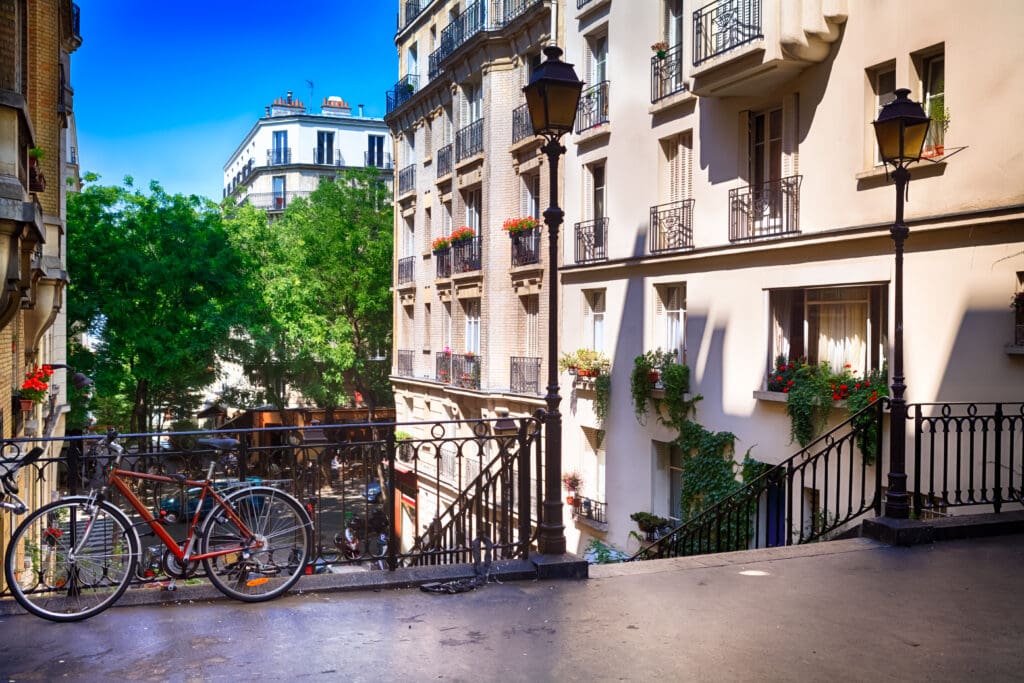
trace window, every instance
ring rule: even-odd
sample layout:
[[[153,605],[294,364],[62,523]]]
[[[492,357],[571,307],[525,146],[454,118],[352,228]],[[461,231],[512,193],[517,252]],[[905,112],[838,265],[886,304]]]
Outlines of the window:
[[[316,164],[334,164],[334,132],[330,131],[317,131],[317,139]]]
[[[842,369],[847,365],[862,375],[870,370],[879,370],[884,365],[887,340],[884,329],[886,319],[886,294],[884,285],[862,285],[804,289],[771,290],[769,297],[771,316],[771,364],[779,355],[793,361],[805,356],[810,364],[826,362],[834,369]]]
[[[413,215],[404,219],[405,226],[403,244],[403,257],[415,256],[415,224]]]
[[[872,75],[872,80],[874,100],[874,119],[878,116],[884,106],[895,99],[896,79],[895,68],[892,64],[876,69]],[[883,164],[872,130],[869,139],[873,152],[875,165]]]
[[[539,306],[539,295],[533,294],[521,298],[525,317],[525,342],[524,355],[528,357],[539,357],[540,353]]]
[[[593,351],[604,352],[605,294],[605,290],[594,290],[584,292],[585,298],[585,316],[587,321],[585,329],[590,347]]]
[[[933,121],[929,129],[924,147],[930,151],[934,151],[937,146],[944,145],[944,136],[946,121],[946,114],[944,102],[945,93],[944,82],[944,54],[940,54],[927,58],[924,62],[923,103],[925,112]]]
[[[443,302],[441,312],[441,341],[443,349],[448,350],[452,349],[452,313],[451,302]]]
[[[585,497],[601,502],[606,502],[606,454],[604,448],[605,440],[598,430],[584,426],[582,430],[584,442],[583,446],[584,460],[580,469],[580,473],[583,479],[583,489],[580,493]]]
[[[682,519],[681,505],[683,466],[682,452],[679,447],[673,444],[666,444],[668,451],[669,491],[668,504],[669,517],[678,520]]]
[[[483,96],[481,84],[466,84],[463,89],[463,104],[461,125],[464,127],[482,118],[482,102]]]
[[[447,236],[452,232],[453,224],[452,204],[450,200],[442,204],[442,217],[439,236]]]
[[[464,194],[466,211],[465,216],[465,225],[473,229],[476,235],[480,235],[481,217],[482,189],[478,188],[468,191]]]
[[[464,352],[479,355],[480,351],[480,299],[472,299],[464,302],[463,306],[465,315],[465,345]]]
[[[288,155],[288,135],[286,130],[280,131],[273,131],[272,138],[272,155],[271,164],[284,164],[289,162]]]
[[[681,283],[657,285],[655,292],[655,314],[654,347],[667,351],[674,351],[678,362],[685,362],[684,339],[685,309],[685,284]]]
[[[419,72],[418,57],[418,47],[416,43],[414,43],[407,49],[406,74],[409,75],[418,76]]]
[[[272,188],[273,208],[279,210],[284,209],[286,201],[286,181],[285,176],[272,176]]]
[[[368,149],[366,163],[365,165],[380,168],[384,168],[384,136],[380,135],[368,135]]]
[[[594,36],[588,40],[589,58],[587,61],[587,86],[595,85],[604,81],[608,80],[608,39],[607,35]]]
[[[749,140],[750,148],[749,157],[750,167],[749,172],[750,184],[755,187],[782,177],[782,108],[751,115]]]
[[[670,48],[678,46],[682,44],[685,18],[683,12],[683,0],[664,0],[664,37]]]
[[[522,176],[522,183],[520,197],[520,212],[522,216],[531,216],[539,220],[541,215],[540,203],[541,199],[540,194],[541,184],[540,173]]]

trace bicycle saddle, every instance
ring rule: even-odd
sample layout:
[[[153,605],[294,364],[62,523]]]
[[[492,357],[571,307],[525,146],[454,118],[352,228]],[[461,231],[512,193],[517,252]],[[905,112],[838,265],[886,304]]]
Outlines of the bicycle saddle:
[[[210,447],[219,450],[231,450],[236,449],[239,445],[239,440],[232,438],[226,437],[224,438],[201,438],[196,441],[198,445]]]

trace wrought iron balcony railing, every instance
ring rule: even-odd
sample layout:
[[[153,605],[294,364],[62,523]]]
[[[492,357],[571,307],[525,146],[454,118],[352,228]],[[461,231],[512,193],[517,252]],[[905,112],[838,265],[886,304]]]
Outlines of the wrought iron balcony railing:
[[[688,199],[651,207],[648,240],[649,251],[653,254],[663,252],[693,248],[693,213],[694,199]]]
[[[575,497],[573,504],[573,514],[578,517],[586,519],[603,524],[607,524],[607,504],[588,497]]]
[[[581,9],[594,0],[577,0],[577,9]]]
[[[603,81],[583,91],[581,95],[576,121],[576,134],[609,122],[608,113],[610,81]]]
[[[398,176],[399,194],[406,194],[415,190],[416,180],[416,164],[413,163],[400,170]]]
[[[523,104],[512,111],[512,143],[514,144],[526,138],[534,136],[534,132],[530,118],[527,104]]]
[[[484,146],[483,134],[484,128],[484,119],[481,118],[460,129],[456,134],[455,141],[455,157],[456,163],[460,162],[469,157],[483,152]]]
[[[665,52],[663,57],[655,56],[651,58],[651,102],[654,103],[670,95],[686,91],[687,87],[684,77],[684,55],[683,46],[681,42]]]
[[[319,148],[313,148],[313,156],[314,164],[321,165],[340,166],[344,165],[340,149],[334,149],[317,147]]]
[[[369,167],[374,167],[384,169],[389,169],[393,168],[393,161],[390,153],[384,153],[380,156],[372,155],[367,151],[363,151],[364,166]]]
[[[513,393],[526,394],[540,394],[540,375],[541,359],[534,357],[510,357],[510,388]]]
[[[459,47],[479,32],[487,29],[486,18],[486,1],[479,0],[469,6],[441,31],[439,46],[429,57],[431,69],[436,68],[440,73],[441,63]]]
[[[386,113],[390,113],[410,99],[419,87],[419,78],[418,74],[407,74],[395,84],[393,89],[386,92]]]
[[[503,24],[506,25],[523,14],[533,6],[542,4],[542,0],[505,0],[504,5]]]
[[[273,148],[267,150],[267,166],[284,165],[292,163],[292,152],[291,148]]]
[[[435,279],[450,278],[452,271],[452,254],[450,246],[443,249],[434,251],[433,255],[435,263]]]
[[[534,228],[523,232],[515,233],[510,235],[511,245],[511,262],[512,266],[521,266],[539,263],[540,259],[540,228]]]
[[[452,383],[452,353],[443,351],[435,353],[435,381],[445,384]]]
[[[437,177],[440,178],[451,174],[453,165],[452,160],[453,144],[449,143],[438,150],[436,158],[436,169]]]
[[[429,4],[430,0],[406,0],[403,7],[404,9],[403,15],[404,19],[403,27],[407,26],[413,22],[427,4]]]
[[[404,377],[410,377],[414,376],[414,366],[415,354],[414,350],[400,349],[397,352],[397,358],[396,375]]]
[[[399,259],[397,266],[397,284],[400,285],[413,282],[414,280],[414,269],[416,257],[414,256],[410,256]]]
[[[580,222],[575,224],[575,262],[579,264],[607,260],[607,243],[608,217]]]
[[[452,384],[459,387],[473,389],[479,389],[481,385],[481,361],[480,357],[471,353],[467,353],[463,355],[455,354],[451,355],[452,369]]]
[[[693,65],[697,66],[712,58],[763,37],[761,22],[761,10],[762,0],[716,0],[693,12]]]
[[[729,239],[734,242],[799,233],[799,192],[802,176],[791,176],[748,187],[729,190]]]
[[[456,241],[451,245],[452,263],[452,274],[466,273],[481,270],[481,238],[477,236],[472,238]]]

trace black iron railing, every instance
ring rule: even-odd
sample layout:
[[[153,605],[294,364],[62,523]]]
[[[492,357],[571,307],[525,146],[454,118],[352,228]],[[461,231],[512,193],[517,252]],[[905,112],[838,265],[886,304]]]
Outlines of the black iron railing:
[[[419,87],[419,74],[407,74],[394,85],[393,89],[386,92],[386,113],[389,114],[410,99]]]
[[[400,170],[398,176],[399,194],[403,194],[415,191],[416,179],[416,164],[413,163]]]
[[[440,70],[442,62],[463,44],[479,32],[487,29],[486,18],[486,1],[479,0],[470,5],[442,30],[440,38],[439,46],[430,56],[431,66]]]
[[[452,354],[449,352],[437,352],[435,355],[435,380],[444,384],[450,384],[452,381]]]
[[[452,255],[450,246],[443,249],[433,251],[433,256],[435,264],[435,279],[450,278],[452,271]]]
[[[343,166],[343,162],[340,149],[333,149],[317,147],[313,149],[313,154],[314,164],[320,165]]]
[[[516,233],[510,234],[511,246],[511,262],[512,266],[521,266],[539,263],[540,259],[540,228],[535,228]]]
[[[484,119],[481,118],[458,130],[455,137],[455,159],[456,163],[460,162],[476,154],[482,153],[484,148]]]
[[[651,102],[654,103],[668,96],[688,90],[684,74],[684,54],[682,42],[667,50],[663,56],[655,56],[651,58]]]
[[[392,162],[392,158],[390,153],[385,153],[379,156],[370,154],[368,151],[364,151],[363,154],[364,162],[364,166],[369,167],[374,167],[384,169],[389,169],[393,167]]]
[[[463,355],[455,354],[452,355],[452,382],[455,386],[472,389],[479,389],[481,385],[481,361],[480,357],[471,353],[467,353]]]
[[[403,4],[404,11],[403,14],[404,20],[403,27],[407,26],[413,22],[430,0],[423,0],[422,4],[419,0],[406,0]]]
[[[400,258],[397,265],[397,284],[401,285],[404,284],[414,282],[414,270],[416,257],[414,256]]]
[[[533,6],[541,5],[543,0],[504,0],[504,5],[503,24],[507,24],[520,16]]]
[[[539,394],[541,385],[540,378],[541,359],[536,357],[510,357],[510,387],[512,392],[523,394]]]
[[[273,148],[267,150],[267,165],[271,166],[276,165],[283,165],[292,163],[292,152],[291,148]]]
[[[694,199],[688,199],[651,207],[648,240],[648,247],[651,254],[693,248],[693,213]]]
[[[512,143],[514,144],[526,138],[534,136],[532,122],[530,118],[527,104],[522,104],[513,110],[512,115]]]
[[[608,217],[593,220],[580,222],[575,224],[575,260],[577,264],[599,261],[607,259],[607,243]]]
[[[588,497],[575,497],[573,503],[573,514],[577,517],[603,524],[607,523],[607,504]]]
[[[243,198],[240,203],[245,203],[262,210],[273,211],[282,211],[287,208],[294,199],[302,197],[308,197],[312,191],[287,191],[285,192],[251,193]]]
[[[577,0],[577,9],[581,9],[588,4],[594,0]]]
[[[757,39],[763,38],[761,22],[761,8],[762,0],[716,0],[693,12],[693,64],[696,66],[707,60]]]
[[[583,91],[581,95],[576,120],[576,134],[609,123],[609,103],[610,81],[603,81]]]
[[[479,235],[471,238],[460,240],[453,242],[451,246],[452,260],[452,273],[455,274],[477,271],[481,269],[481,239]]]
[[[81,33],[80,29],[81,21],[81,11],[79,5],[76,3],[72,3],[71,8],[72,8],[71,17],[71,26],[72,36],[81,42]]]
[[[397,357],[396,374],[403,377],[410,377],[414,376],[415,351],[407,349],[397,349]]]
[[[759,185],[729,190],[729,239],[734,242],[799,233],[799,191],[803,176],[792,176],[769,181]]]
[[[947,508],[978,505],[992,505],[995,512],[999,513],[1004,503],[1024,504],[1024,403],[977,403],[910,404],[907,415],[913,420],[914,450],[911,472],[913,477],[907,487],[912,493],[914,510],[919,518],[923,510],[944,512]]]
[[[436,160],[436,169],[437,177],[440,178],[451,174],[453,165],[452,160],[453,145],[450,143],[438,149]]]

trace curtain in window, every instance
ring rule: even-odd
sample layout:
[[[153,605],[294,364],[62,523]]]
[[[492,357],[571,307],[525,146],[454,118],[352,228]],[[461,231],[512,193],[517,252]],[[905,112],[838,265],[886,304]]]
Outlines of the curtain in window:
[[[770,363],[774,363],[776,358],[781,355],[789,360],[791,347],[789,329],[792,318],[792,310],[794,298],[793,291],[785,290],[770,293],[770,300],[772,316],[772,354]]]
[[[865,302],[843,302],[810,306],[808,313],[811,340],[817,339],[817,362],[827,361],[833,370],[841,370],[848,364],[859,373],[864,374],[867,354],[866,338],[868,307]]]

